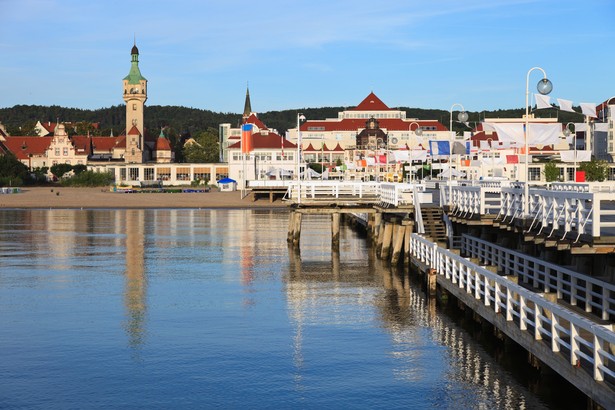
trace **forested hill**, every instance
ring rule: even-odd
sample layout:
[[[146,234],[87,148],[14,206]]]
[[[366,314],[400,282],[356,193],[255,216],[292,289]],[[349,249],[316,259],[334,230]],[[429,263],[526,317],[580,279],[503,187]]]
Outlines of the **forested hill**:
[[[101,123],[98,130],[91,129],[92,135],[109,135],[112,129],[115,136],[119,135],[125,128],[125,104],[93,110],[53,106],[17,105],[9,108],[0,108],[0,122],[5,125],[10,135],[32,135],[31,130],[37,121],[46,122],[70,122]],[[151,106],[145,105],[145,126],[151,130],[158,130],[162,127],[169,127],[178,134],[195,133],[208,130],[217,132],[220,123],[229,123],[235,128],[241,120],[241,113],[219,113],[206,110],[176,106]],[[282,136],[287,129],[296,127],[297,111],[301,112],[309,119],[337,118],[338,113],[347,107],[325,107],[323,108],[308,108],[258,113],[259,118],[270,128],[277,129]],[[407,112],[407,117],[425,120],[437,120],[448,127],[451,112],[444,110],[398,107]],[[473,123],[488,118],[519,118],[523,113],[523,109],[470,112],[470,122]],[[582,116],[573,113],[559,112],[554,108],[537,111],[535,116],[544,117],[555,117],[559,115],[559,121],[564,122],[572,121],[577,122],[582,121]]]

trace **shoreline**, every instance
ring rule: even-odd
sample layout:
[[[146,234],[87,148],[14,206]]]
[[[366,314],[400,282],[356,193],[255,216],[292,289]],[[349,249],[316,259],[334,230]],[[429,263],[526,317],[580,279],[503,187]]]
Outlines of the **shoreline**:
[[[230,192],[198,192],[166,193],[162,192],[130,193],[112,192],[109,188],[99,187],[92,188],[78,187],[21,187],[21,193],[0,194],[0,210],[19,209],[282,209],[289,208],[289,204],[279,199],[273,202],[264,198],[253,202],[251,194],[242,200],[240,191]]]

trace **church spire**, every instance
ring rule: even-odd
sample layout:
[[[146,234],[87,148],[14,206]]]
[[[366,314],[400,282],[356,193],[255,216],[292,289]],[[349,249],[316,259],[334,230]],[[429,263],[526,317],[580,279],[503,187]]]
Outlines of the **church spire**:
[[[245,100],[243,116],[244,120],[248,118],[251,114],[252,112],[250,98],[249,91],[249,87],[247,86],[246,92],[246,96]]]

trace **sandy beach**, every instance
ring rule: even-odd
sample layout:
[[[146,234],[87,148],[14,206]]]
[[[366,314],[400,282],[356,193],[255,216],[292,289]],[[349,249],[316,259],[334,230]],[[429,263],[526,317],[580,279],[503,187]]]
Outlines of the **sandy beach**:
[[[288,203],[279,199],[271,203],[268,198],[260,198],[253,202],[251,194],[242,200],[240,192],[221,192],[215,191],[199,193],[124,193],[112,192],[107,188],[39,187],[22,187],[20,193],[10,194],[0,194],[0,209],[31,208],[55,209],[88,208],[133,208],[137,209],[150,208],[271,208],[288,208]]]

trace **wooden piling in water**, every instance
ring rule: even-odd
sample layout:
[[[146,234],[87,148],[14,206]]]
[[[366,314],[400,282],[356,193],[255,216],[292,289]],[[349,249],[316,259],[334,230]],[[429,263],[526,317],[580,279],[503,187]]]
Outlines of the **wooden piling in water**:
[[[301,227],[302,218],[302,214],[298,212],[295,212],[294,222],[293,227],[294,227],[293,238],[293,245],[294,247],[298,247],[300,245]]]
[[[382,242],[382,246],[380,254],[380,259],[388,259],[390,255],[391,249],[391,245],[393,234],[393,224],[390,222],[385,222],[384,225],[383,235]]]
[[[331,228],[332,234],[332,248],[338,250],[339,250],[340,234],[340,214],[338,211],[337,213],[333,213],[331,216],[332,220]]]
[[[405,236],[405,227],[400,224],[396,224],[395,229],[394,242],[392,255],[391,260],[391,264],[397,264],[399,261],[403,247]]]

